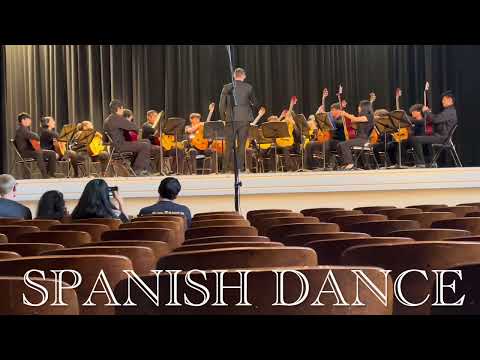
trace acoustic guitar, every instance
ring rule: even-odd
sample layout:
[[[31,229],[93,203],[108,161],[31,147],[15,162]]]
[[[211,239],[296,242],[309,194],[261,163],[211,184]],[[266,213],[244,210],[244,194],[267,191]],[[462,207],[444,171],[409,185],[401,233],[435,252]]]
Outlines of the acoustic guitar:
[[[342,115],[342,121],[344,129],[345,138],[347,141],[356,138],[356,129],[355,129],[351,120],[346,118]],[[339,85],[338,93],[337,94],[339,104],[343,104],[342,96],[343,92],[343,88],[342,85]]]
[[[433,135],[433,124],[431,120],[431,117],[428,121],[429,117],[426,116],[425,119],[425,135],[429,136]],[[428,107],[428,93],[430,90],[430,85],[428,81],[427,81],[425,86],[424,93],[424,106]]]
[[[197,150],[204,151],[209,148],[209,141],[204,136],[204,124],[206,123],[200,123],[198,128],[196,132],[195,131],[194,136],[191,140],[191,143]],[[211,120],[215,107],[215,103],[211,103],[209,106],[209,113],[207,118],[205,122],[209,122]]]
[[[316,136],[316,141],[323,143],[328,141],[332,139],[333,135],[332,136],[332,131],[328,130],[326,131],[322,131],[320,127],[320,124],[318,124],[318,128]],[[325,101],[329,94],[327,89],[326,87],[323,91],[321,105],[325,112]]]
[[[407,140],[409,136],[409,129],[407,128],[403,128],[399,130],[401,131],[395,132],[397,133],[392,134],[392,136],[395,142],[401,142]],[[400,110],[400,98],[402,95],[402,90],[399,88],[397,88],[395,98],[396,96],[396,110]]]
[[[287,121],[288,123],[288,127],[289,137],[281,138],[277,138],[276,141],[277,146],[283,148],[289,147],[293,146],[294,142],[293,132],[294,130],[295,125],[293,121],[293,119],[291,119],[292,115],[293,107],[297,104],[298,100],[296,96],[293,96],[291,99],[289,109],[285,114],[284,118],[283,118],[279,121]]]

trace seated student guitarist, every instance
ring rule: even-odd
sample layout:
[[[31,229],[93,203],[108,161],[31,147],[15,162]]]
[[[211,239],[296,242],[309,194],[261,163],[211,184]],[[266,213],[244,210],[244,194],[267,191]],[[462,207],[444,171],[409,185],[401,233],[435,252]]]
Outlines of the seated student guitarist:
[[[160,139],[157,133],[157,129],[155,127],[159,119],[159,113],[155,110],[148,110],[146,116],[146,122],[142,126],[142,140],[149,141],[152,147],[152,154],[154,157],[154,161],[157,167],[157,172],[159,169]],[[169,143],[170,136],[162,135],[163,158],[170,158],[173,165],[171,170],[175,173],[177,173],[176,165],[177,161],[174,159],[178,153],[178,160],[179,168],[182,169],[184,160],[184,151],[182,142],[177,144],[178,152],[175,151],[175,145]]]
[[[56,167],[56,155],[55,151],[49,150],[42,150],[40,146],[40,137],[35,133],[30,130],[32,122],[31,116],[26,113],[20,113],[17,117],[18,125],[15,136],[15,144],[22,157],[27,158],[32,158],[36,160],[39,169],[43,178],[55,177]]]
[[[341,158],[344,165],[342,170],[352,170],[354,167],[351,147],[356,146],[362,146],[369,142],[369,138],[374,126],[374,116],[371,102],[368,100],[362,100],[358,106],[358,116],[353,115],[343,111],[340,112],[340,116],[350,120],[355,128],[356,126],[356,135],[354,139],[351,139],[338,143],[337,150]]]
[[[56,120],[52,117],[48,116],[41,119],[40,142],[41,148],[44,150],[48,150],[55,151],[55,147],[54,142],[58,139],[59,135],[56,129]],[[57,153],[57,159],[60,157]]]
[[[432,134],[418,135],[410,137],[410,143],[415,150],[416,155],[417,167],[425,167],[425,158],[423,146],[425,144],[443,144],[446,139],[453,128],[457,123],[457,115],[455,107],[455,99],[453,94],[450,90],[442,94],[442,101],[443,111],[438,114],[432,114],[430,109],[424,105],[422,109],[425,115],[425,123],[431,122],[433,127]],[[421,116],[417,114],[418,117]]]
[[[122,102],[118,100],[112,100],[109,105],[111,113],[104,121],[104,129],[112,139],[116,151],[123,152],[130,152],[134,153],[135,157],[133,168],[137,176],[146,176],[150,175],[150,159],[152,148],[151,144],[149,142],[137,141],[127,141],[124,133],[131,131],[138,133],[139,129],[136,124],[128,120],[123,116],[124,112],[124,106]]]

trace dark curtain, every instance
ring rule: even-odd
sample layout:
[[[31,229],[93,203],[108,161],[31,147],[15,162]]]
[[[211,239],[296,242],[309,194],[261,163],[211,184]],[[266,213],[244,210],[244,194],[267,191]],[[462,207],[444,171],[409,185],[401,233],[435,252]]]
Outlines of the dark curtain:
[[[120,98],[133,110],[138,123],[143,123],[145,112],[151,108],[166,111],[169,116],[187,117],[190,112],[207,113],[209,101],[217,102],[223,85],[230,80],[227,53],[223,45],[208,45],[19,45],[3,47],[5,77],[2,82],[6,91],[3,103],[5,107],[1,138],[6,139],[13,137],[15,126],[15,115],[23,110],[31,113],[37,128],[40,116],[51,115],[56,118],[60,126],[66,123],[91,119],[99,129],[108,111],[108,103],[113,98]],[[457,93],[460,128],[456,138],[461,155],[466,165],[480,165],[480,153],[477,149],[476,97],[480,74],[476,64],[480,58],[480,46],[402,45],[234,45],[233,50],[234,66],[246,67],[248,79],[254,86],[260,102],[267,106],[268,112],[278,114],[287,107],[291,96],[296,95],[299,99],[297,110],[307,115],[318,109],[323,88],[328,87],[330,94],[327,104],[334,102],[337,86],[342,83],[350,111],[354,112],[359,100],[366,99],[373,90],[377,96],[376,108],[393,108],[395,103],[395,88],[400,87],[403,91],[400,105],[407,110],[410,105],[423,101],[423,90],[426,79],[430,81],[432,88],[433,110],[440,110],[440,93],[448,88]],[[13,153],[7,152],[11,161]]]

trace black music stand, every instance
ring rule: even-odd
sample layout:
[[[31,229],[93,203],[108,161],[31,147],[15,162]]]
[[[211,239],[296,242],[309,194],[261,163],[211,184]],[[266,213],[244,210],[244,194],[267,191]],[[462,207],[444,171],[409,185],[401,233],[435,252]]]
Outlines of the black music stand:
[[[185,119],[177,117],[171,117],[169,118],[168,118],[164,125],[163,130],[162,130],[164,134],[169,135],[174,135],[175,139],[175,149],[176,165],[177,175],[179,175],[178,151],[177,141],[178,139],[178,134],[183,132],[183,130],[185,126]],[[163,158],[162,161],[163,163]]]
[[[296,171],[298,172],[303,172],[305,171],[304,164],[304,138],[309,135],[309,129],[306,117],[302,114],[296,114],[293,118],[298,129],[300,129],[301,145],[300,143],[301,168]]]
[[[270,122],[263,123],[260,127],[260,129],[264,138],[269,139],[271,144],[274,149],[275,168],[275,172],[278,172],[278,166],[277,151],[276,140],[280,138],[285,138],[290,136],[288,129],[287,122],[283,121],[274,121]]]
[[[162,110],[159,115],[159,118],[158,123],[156,127],[157,127],[160,151],[160,175],[164,176],[166,175],[163,169],[164,163],[163,149],[162,138],[162,123],[164,122],[165,116],[165,111]]]
[[[384,165],[383,169],[388,169],[387,160],[387,139],[388,135],[396,132],[397,130],[393,124],[389,116],[389,112],[388,111],[378,114],[374,119],[374,127],[379,135],[384,137]]]
[[[219,120],[217,121],[209,121],[204,123],[204,138],[212,141],[213,142],[217,140],[224,140],[225,138],[225,125],[223,121]],[[215,151],[216,165],[215,173],[218,174],[218,153],[219,152]],[[222,152],[223,154],[224,150],[222,147]]]
[[[329,132],[333,130],[333,127],[328,118],[328,113],[318,113],[316,114],[315,115],[315,119],[317,123],[318,131],[325,132]],[[323,160],[323,171],[326,171],[326,142],[325,140],[322,144]]]

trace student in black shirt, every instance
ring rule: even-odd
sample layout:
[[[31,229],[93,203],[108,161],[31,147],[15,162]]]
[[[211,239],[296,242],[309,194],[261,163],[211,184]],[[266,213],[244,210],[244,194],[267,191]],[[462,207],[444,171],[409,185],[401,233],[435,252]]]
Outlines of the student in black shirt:
[[[40,142],[40,137],[29,129],[32,123],[31,115],[25,113],[21,113],[17,116],[18,124],[15,137],[15,144],[20,154],[25,158],[31,158],[35,159],[37,163],[43,178],[55,177],[56,167],[56,152],[49,150],[35,150],[32,144],[32,140]]]
[[[55,151],[54,141],[58,140],[59,135],[55,129],[56,127],[56,122],[53,117],[45,117],[41,119],[41,121],[40,142],[42,149],[47,150]]]
[[[369,138],[374,126],[374,116],[371,102],[367,100],[364,100],[359,103],[358,110],[358,116],[352,115],[342,110],[340,115],[347,119],[351,120],[352,123],[356,125],[356,137],[353,139],[338,143],[337,150],[340,155],[344,165],[343,170],[350,170],[354,167],[351,147],[356,146],[363,146],[369,142]]]
[[[160,196],[159,201],[155,204],[151,206],[144,208],[140,210],[139,216],[143,216],[153,214],[183,214],[187,221],[188,226],[192,225],[191,224],[191,213],[188,207],[178,204],[174,202],[181,190],[181,186],[179,182],[176,178],[171,177],[167,177],[161,181],[158,191]]]
[[[32,215],[29,208],[13,200],[16,196],[16,181],[14,177],[5,173],[0,176],[0,218],[16,218],[28,220],[32,220]]]

